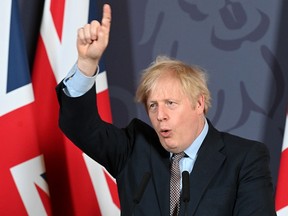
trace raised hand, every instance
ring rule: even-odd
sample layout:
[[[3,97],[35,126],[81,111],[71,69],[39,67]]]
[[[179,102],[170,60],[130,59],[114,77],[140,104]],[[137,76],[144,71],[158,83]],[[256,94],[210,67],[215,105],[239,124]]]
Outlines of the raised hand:
[[[109,35],[111,23],[111,7],[106,3],[103,7],[103,14],[102,18],[101,23],[95,20],[94,20],[89,24],[87,24],[78,30],[77,40],[78,60],[77,64],[79,68],[85,75],[89,76],[93,76],[101,57],[105,50],[108,44],[109,40]]]

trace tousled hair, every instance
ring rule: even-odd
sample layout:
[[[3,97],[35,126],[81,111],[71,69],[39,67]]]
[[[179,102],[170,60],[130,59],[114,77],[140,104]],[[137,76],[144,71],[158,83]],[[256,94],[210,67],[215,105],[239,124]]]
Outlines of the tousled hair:
[[[195,106],[199,96],[203,96],[205,100],[204,108],[204,112],[206,115],[211,105],[211,97],[210,92],[207,85],[207,75],[205,71],[198,66],[194,65],[189,65],[181,61],[172,59],[166,56],[158,56],[154,62],[147,68],[143,71],[141,79],[138,87],[136,93],[136,101],[142,103],[146,108],[149,95],[159,77],[163,76],[169,72],[172,72],[174,77],[180,81],[182,87],[183,92],[189,97],[193,105]]]

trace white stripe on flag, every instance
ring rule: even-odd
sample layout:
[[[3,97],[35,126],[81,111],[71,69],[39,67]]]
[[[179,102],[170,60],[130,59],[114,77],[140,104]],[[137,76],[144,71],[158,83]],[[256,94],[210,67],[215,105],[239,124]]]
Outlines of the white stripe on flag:
[[[288,216],[288,206],[285,207],[277,211],[277,216]]]
[[[282,152],[286,149],[288,148],[288,113],[286,117],[286,122],[284,134],[282,148]]]
[[[90,158],[90,157],[83,153],[83,157],[86,163],[87,168],[89,172],[92,182],[98,201],[98,202],[100,209],[102,215],[109,215],[113,216],[120,215],[120,209],[117,207],[113,201],[104,173],[104,168],[99,164]],[[113,177],[111,175],[111,179],[115,181]]]
[[[108,89],[107,76],[106,71],[102,71],[104,72],[99,73],[96,78],[96,90],[97,94]]]

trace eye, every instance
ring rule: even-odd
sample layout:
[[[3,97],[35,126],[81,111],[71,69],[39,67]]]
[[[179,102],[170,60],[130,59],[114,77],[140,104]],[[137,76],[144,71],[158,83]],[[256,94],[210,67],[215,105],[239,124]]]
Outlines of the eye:
[[[149,104],[148,105],[148,110],[153,111],[157,108],[157,104],[155,103],[151,103]]]
[[[174,109],[177,105],[178,104],[174,101],[169,100],[166,102],[166,106],[172,109],[173,107]]]

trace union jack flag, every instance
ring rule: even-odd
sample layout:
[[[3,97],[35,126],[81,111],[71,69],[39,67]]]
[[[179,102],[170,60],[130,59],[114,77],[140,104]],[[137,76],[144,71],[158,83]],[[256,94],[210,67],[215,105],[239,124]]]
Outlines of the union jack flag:
[[[48,185],[45,176],[45,169],[43,156],[40,151],[36,133],[36,125],[34,113],[34,96],[31,82],[30,71],[27,58],[22,29],[19,18],[18,1],[14,0],[12,1],[1,1],[0,6],[0,17],[1,23],[0,46],[1,53],[0,64],[0,139],[1,146],[0,159],[0,201],[0,215],[50,215],[51,211],[50,206]]]
[[[287,216],[288,214],[288,114],[287,112],[286,119],[286,124],[285,128],[283,141],[281,158],[280,163],[277,186],[276,195],[276,206],[277,215],[280,216]]]
[[[35,109],[38,114],[36,119],[37,125],[37,133],[39,142],[44,154],[47,173],[46,174],[50,193],[53,215],[120,215],[120,207],[115,180],[107,173],[105,169],[82,152],[65,138],[58,127],[58,105],[55,90],[56,84],[60,82],[75,63],[77,56],[76,43],[77,29],[84,25],[91,20],[97,18],[97,5],[95,0],[80,0],[76,1],[60,0],[46,0],[45,3],[40,32],[32,74],[32,80],[35,99]],[[112,122],[109,99],[109,95],[106,74],[102,63],[100,64],[101,72],[97,77],[97,95],[99,111],[102,119],[108,122]]]

